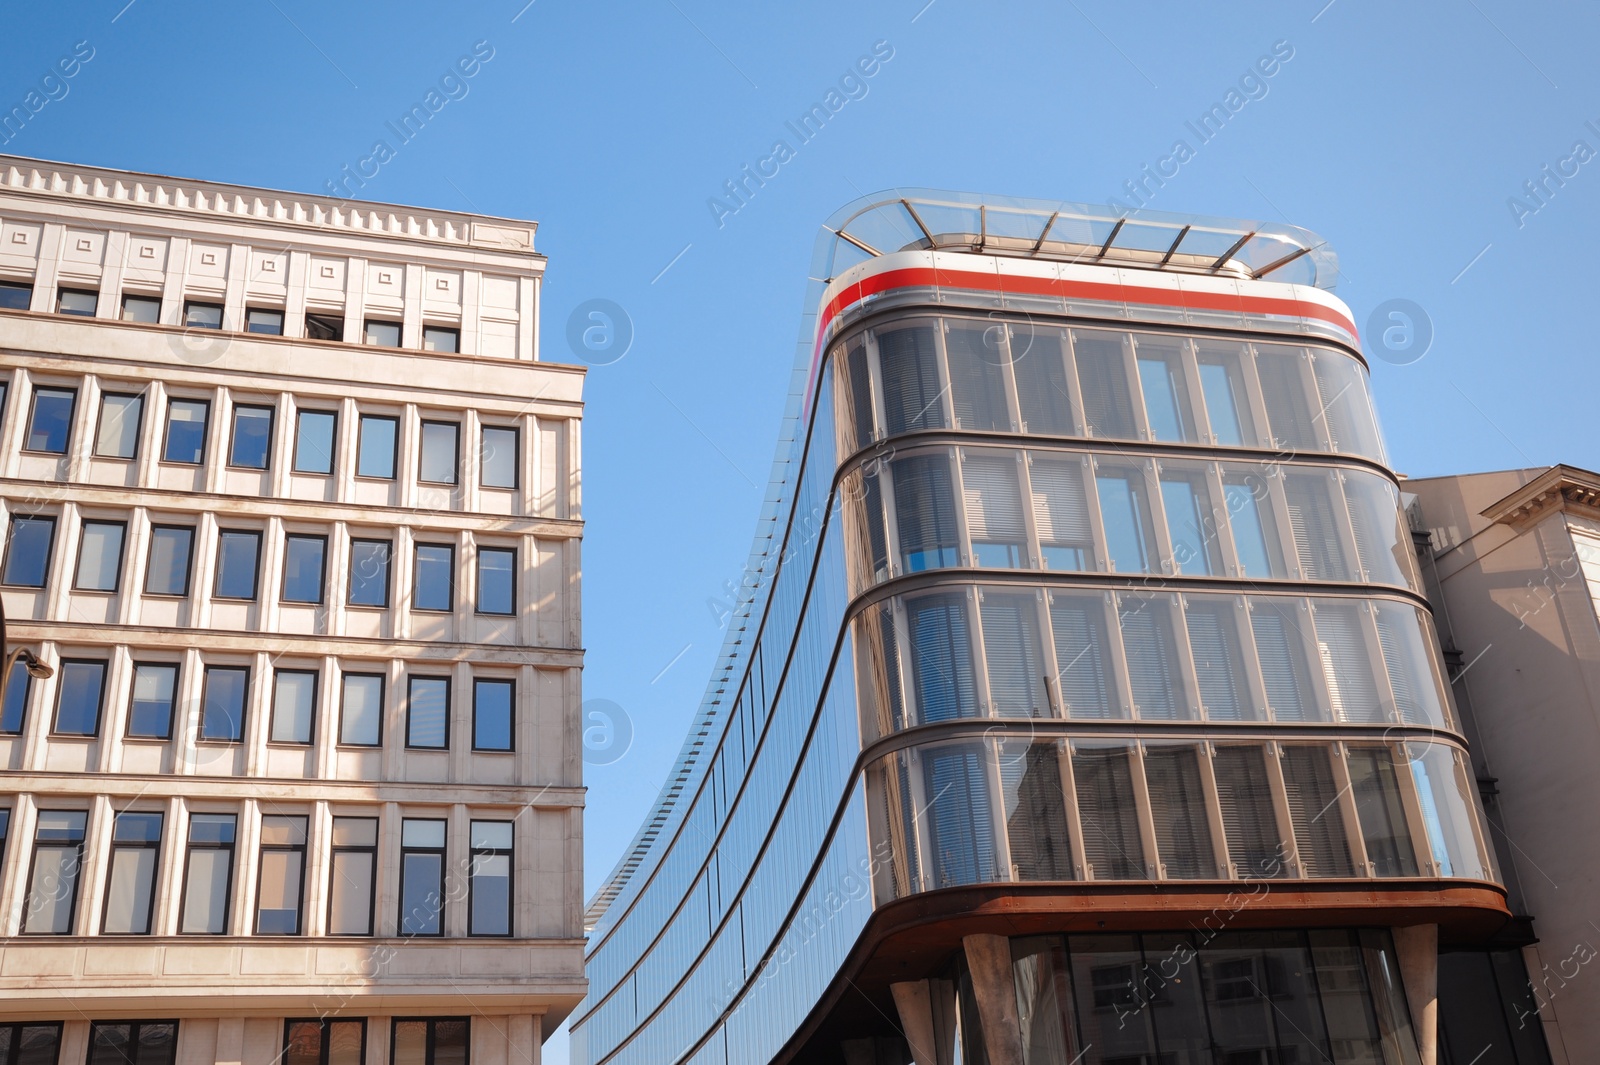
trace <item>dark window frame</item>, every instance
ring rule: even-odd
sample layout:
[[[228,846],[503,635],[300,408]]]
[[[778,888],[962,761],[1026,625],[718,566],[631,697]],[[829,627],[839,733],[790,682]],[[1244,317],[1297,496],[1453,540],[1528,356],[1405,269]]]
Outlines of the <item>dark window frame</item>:
[[[197,399],[190,397],[168,395],[162,445],[159,461],[175,465],[203,467],[207,462],[210,428],[211,401],[207,399]],[[171,444],[172,416],[174,403],[185,403],[198,404],[204,407],[205,413],[201,423],[203,427],[199,457],[193,461],[168,457]]]
[[[301,822],[302,841],[298,844],[278,844],[265,842],[263,832],[258,832],[257,847],[257,876],[255,908],[256,916],[252,930],[252,935],[277,937],[300,936],[305,935],[305,900],[307,881],[309,877],[308,849],[310,825],[308,814],[264,814],[261,819],[264,825],[267,820],[274,817]],[[300,855],[300,871],[295,908],[295,929],[291,932],[264,932],[261,928],[263,878],[260,874],[265,865],[266,854],[274,852]]]
[[[167,820],[165,810],[123,810],[113,812],[111,832],[105,868],[105,896],[102,907],[100,935],[151,935],[154,931],[154,909],[160,886],[161,860]],[[113,884],[114,857],[119,849],[134,850],[154,850],[155,862],[151,875],[151,889],[144,922],[146,926],[146,932],[108,932],[107,927]],[[159,817],[161,828],[156,841],[119,842],[116,838],[116,820],[126,814]]]
[[[42,936],[73,935],[79,914],[76,908],[81,894],[84,875],[84,856],[87,834],[89,811],[81,809],[71,809],[42,808],[36,811],[32,844],[26,877],[23,883],[23,909],[18,933],[23,936]],[[39,815],[56,813],[83,814],[85,818],[85,828],[76,843],[77,852],[73,880],[72,897],[69,903],[70,922],[68,930],[64,933],[28,930],[29,901],[33,895],[33,886],[40,844],[62,843],[69,841],[39,839]]]
[[[365,1062],[367,1055],[367,1018],[324,1017],[322,1018],[287,1018],[284,1024],[284,1051],[273,1061],[287,1063],[289,1059],[289,1051],[294,1027],[301,1025],[317,1025],[319,1029],[319,1065],[328,1065],[331,1048],[331,1034],[333,1025],[350,1024],[359,1025],[361,1034],[360,1038],[359,1061]]]
[[[270,470],[276,425],[276,406],[252,403],[233,403],[231,411],[226,467],[230,469],[236,469],[263,472]],[[238,439],[239,411],[265,411],[267,415],[267,436],[266,447],[261,466],[240,465],[235,461]]]
[[[490,424],[481,424],[480,430],[479,480],[481,488],[516,491],[521,489],[521,471],[522,431],[519,426],[509,426]],[[491,431],[512,433],[514,444],[512,470],[513,476],[511,485],[490,484],[483,478],[487,465],[483,459],[483,453],[486,445],[485,434]]]
[[[412,611],[442,614],[453,614],[456,604],[456,545],[440,543],[414,542],[413,547],[413,582]],[[428,607],[418,605],[417,591],[422,587],[421,578],[421,548],[442,549],[449,553],[448,605],[441,607]]]
[[[57,681],[55,705],[52,714],[50,732],[51,737],[88,739],[98,737],[104,714],[107,694],[107,684],[111,671],[111,661],[107,659],[83,658],[62,658],[56,664]],[[66,687],[64,680],[67,667],[76,665],[95,665],[101,668],[98,694],[93,717],[93,728],[87,732],[64,732],[60,730],[60,718]]]
[[[461,330],[459,326],[424,323],[422,327],[422,350],[434,352],[441,354],[460,354],[460,348]],[[430,334],[443,333],[450,334],[454,339],[454,346],[449,349],[439,349],[427,347]]]
[[[103,458],[118,461],[138,461],[143,442],[142,423],[144,414],[143,409],[147,391],[135,393],[113,392],[106,391],[100,393],[100,402],[94,430],[94,441],[91,453],[93,458]],[[135,433],[133,452],[127,456],[103,454],[99,447],[100,430],[105,420],[105,402],[107,398],[126,399],[137,399],[139,403],[139,425]]]
[[[0,728],[0,735],[13,736],[20,736],[26,727],[27,717],[33,694],[33,679],[24,668],[12,670],[10,677],[6,678],[6,686],[20,681],[22,685],[21,705],[18,711],[15,729]],[[8,693],[6,688],[0,688],[0,727],[5,723],[5,710],[4,701]],[[3,852],[4,840],[0,837],[0,852]]]
[[[124,321],[132,321],[142,324],[160,324],[161,313],[164,308],[164,301],[160,293],[152,295],[125,291],[122,295],[119,306],[120,315],[119,320]],[[126,314],[130,300],[135,300],[156,305],[156,321],[152,323],[145,323],[138,319],[129,319]]]
[[[315,668],[279,667],[273,669],[272,703],[270,707],[266,741],[269,746],[275,745],[304,748],[316,744],[317,726],[320,709],[320,670]],[[309,719],[307,723],[307,740],[274,739],[278,711],[277,688],[278,678],[286,673],[313,677],[312,696]]]
[[[43,589],[48,585],[54,549],[54,535],[57,529],[57,518],[53,515],[12,513],[8,527],[4,560],[0,560],[0,582],[9,587]],[[49,537],[42,564],[43,573],[39,584],[28,584],[14,583],[6,580],[13,557],[13,550],[17,541],[16,530],[19,522],[40,522],[47,523],[49,527]]]
[[[15,292],[26,292],[27,298],[21,307],[6,307],[3,309],[14,310],[30,310],[35,286],[31,281],[22,281],[7,279],[0,279],[0,292],[10,291]]]
[[[330,882],[337,870],[337,857],[341,854],[367,854],[371,856],[367,914],[368,931],[364,933],[340,932],[331,931],[334,920],[334,893],[331,888],[327,893],[326,935],[376,936],[376,887],[382,872],[377,860],[381,826],[377,817],[352,816],[344,817],[335,814],[332,820],[364,820],[374,823],[374,843],[370,845],[342,845],[332,841],[333,834],[330,830],[329,871]]]
[[[509,939],[515,937],[516,886],[515,863],[515,821],[490,821],[486,819],[469,819],[468,830],[468,896],[467,900],[468,922],[468,937]],[[475,913],[474,898],[477,878],[476,859],[480,856],[504,856],[508,858],[506,932],[475,932],[472,925]],[[472,844],[472,826],[477,823],[492,823],[510,826],[512,830],[512,845],[507,848],[478,848]]]
[[[126,738],[165,741],[171,739],[173,722],[182,674],[181,662],[143,661],[134,660],[132,666],[128,703],[128,724],[124,734]],[[133,714],[135,705],[135,693],[140,668],[169,669],[173,672],[172,696],[167,708],[167,718],[165,731],[159,735],[148,733],[136,733],[132,731]]]
[[[290,472],[315,476],[331,476],[336,468],[339,439],[339,413],[337,409],[330,410],[318,408],[302,408],[296,410],[295,433],[295,440],[290,462]],[[322,415],[332,417],[331,445],[329,451],[326,471],[301,468],[300,459],[300,448],[302,420],[306,414]]]
[[[373,346],[396,349],[404,348],[404,326],[402,321],[379,318],[364,318],[362,328],[362,345],[367,346]],[[369,339],[370,330],[373,325],[387,325],[395,327],[396,335],[396,340],[393,345],[376,343]]]
[[[151,591],[150,580],[153,571],[147,562],[143,592],[147,596],[174,599],[188,598],[191,590],[194,565],[194,545],[198,530],[197,526],[151,523],[151,544],[153,549],[156,532],[161,531],[183,531],[188,533],[188,546],[183,572],[182,593]]]
[[[461,452],[462,422],[456,421],[420,418],[417,445],[417,481],[421,484],[458,486],[461,481]],[[452,429],[454,442],[451,469],[451,479],[447,481],[430,480],[422,476],[428,426],[444,426]]]
[[[361,413],[358,416],[356,447],[357,451],[354,475],[357,479],[379,481],[393,481],[397,479],[399,471],[398,454],[400,435],[400,419],[398,415],[371,414]],[[390,473],[385,476],[361,473],[364,438],[362,431],[362,424],[369,421],[389,421],[393,426],[392,443],[389,465]]]
[[[349,578],[347,585],[346,606],[377,610],[386,610],[392,605],[393,591],[393,568],[394,544],[393,540],[351,536],[349,544]],[[380,545],[384,548],[383,567],[382,601],[378,603],[358,602],[354,598],[357,586],[355,578],[356,564],[356,549],[358,545]]]
[[[3,1060],[15,1062],[20,1060],[21,1041],[24,1031],[30,1029],[53,1029],[55,1034],[55,1046],[56,1056],[54,1060],[58,1065],[63,1028],[63,1021],[42,1021],[40,1022],[7,1022],[0,1025],[0,1047],[6,1048]]]
[[[195,743],[214,743],[236,745],[244,742],[250,698],[252,667],[222,664],[206,664],[203,670],[198,729],[195,739]],[[207,735],[206,718],[212,675],[216,671],[242,672],[244,676],[242,696],[238,719],[238,735],[231,738],[221,738]]]
[[[286,532],[284,540],[283,571],[281,576],[279,601],[286,604],[309,605],[323,605],[327,598],[328,575],[327,570],[329,537],[325,534]],[[316,599],[292,599],[287,596],[289,581],[288,565],[289,561],[289,543],[293,540],[316,541],[321,544],[321,565],[318,580],[318,590]]]
[[[333,343],[344,342],[344,314],[326,313],[308,310],[304,317],[304,337],[309,340]],[[324,336],[315,335],[324,332],[330,335]]]
[[[186,299],[182,302],[182,319],[180,323],[185,329],[199,328],[225,331],[225,305],[202,299]],[[217,325],[213,326],[206,324],[191,321],[191,311],[198,308],[213,309],[217,312]]]
[[[255,529],[235,529],[219,528],[217,536],[218,546],[211,598],[231,602],[255,602],[259,599],[261,574],[260,571],[261,553],[263,549],[263,531]],[[233,596],[220,594],[218,590],[221,585],[222,570],[224,558],[221,548],[223,537],[229,535],[248,535],[255,539],[255,547],[251,593],[248,597]]]
[[[519,552],[516,547],[505,547],[497,545],[478,545],[475,551],[474,566],[475,564],[474,610],[475,614],[493,617],[517,617],[519,563],[518,556]],[[483,608],[483,558],[488,553],[509,554],[511,558],[509,577],[511,583],[510,592],[510,609],[506,611],[491,611]]]
[[[259,335],[268,335],[283,336],[286,322],[286,310],[282,308],[246,305],[244,319],[244,332]],[[252,328],[251,315],[258,312],[272,314],[276,314],[278,318],[278,327],[276,332]]]
[[[173,1034],[170,1051],[164,1061],[157,1061],[152,1055],[148,1056],[140,1050],[138,1057],[140,1065],[171,1065],[175,1062],[180,1032],[180,1020],[176,1018],[158,1020],[91,1021],[87,1052],[87,1065],[100,1065],[96,1057],[95,1038],[102,1027],[127,1027],[129,1031],[129,1045],[139,1048],[141,1035],[140,1029],[146,1026],[156,1026],[171,1025]],[[120,1063],[108,1063],[108,1065],[120,1065]]]
[[[446,865],[449,834],[448,820],[444,818],[428,817],[402,817],[400,839],[399,883],[397,894],[397,904],[403,908],[406,896],[406,882],[407,856],[412,854],[425,855],[437,855],[439,859],[436,897],[438,901],[438,932],[409,932],[405,930],[405,914],[401,913],[397,916],[396,935],[404,938],[419,937],[445,937],[446,877]],[[406,846],[405,841],[405,826],[408,821],[430,822],[444,825],[443,842],[437,847]]]
[[[127,552],[128,538],[128,522],[85,517],[80,522],[80,534],[72,581],[72,591],[78,591],[114,595],[120,592]],[[84,540],[90,525],[119,527],[122,531],[112,585],[109,589],[97,588],[86,588],[81,585]]]
[[[460,1022],[463,1026],[463,1032],[467,1053],[466,1061],[470,1063],[470,1052],[472,1041],[471,1018],[466,1016],[422,1017],[397,1017],[391,1018],[390,1065],[394,1065],[396,1049],[396,1037],[398,1033],[398,1026],[403,1023],[422,1023],[426,1025],[425,1060],[432,1062],[436,1056],[437,1024],[447,1022],[451,1023]]]
[[[20,451],[29,454],[64,456],[71,451],[73,428],[76,420],[79,389],[48,384],[35,384],[30,388],[28,420],[24,428],[24,439]],[[33,428],[37,415],[37,403],[40,393],[65,393],[70,397],[67,421],[66,441],[61,451],[54,451],[28,447],[29,438],[33,435]]]
[[[97,316],[100,290],[60,286],[57,290],[55,304],[55,312],[59,314],[77,317],[86,317],[93,318]],[[94,309],[87,313],[76,311],[64,310],[62,306],[63,298],[67,295],[88,295],[94,297]]]
[[[191,811],[185,828],[184,865],[181,881],[178,887],[180,904],[176,934],[197,936],[210,935],[228,935],[232,914],[232,892],[237,865],[238,817],[237,813],[216,813],[208,811]],[[222,850],[227,852],[227,878],[223,895],[222,929],[217,932],[185,932],[184,928],[193,855],[196,850]],[[232,837],[227,842],[195,841],[193,837],[193,823],[196,817],[227,817],[232,823]]]
[[[510,677],[486,676],[473,678],[472,739],[472,750],[476,752],[492,752],[499,753],[516,752],[516,701],[517,695],[515,679]],[[485,684],[506,685],[509,689],[507,732],[508,742],[507,747],[484,747],[479,745],[478,720],[478,693],[480,686]]]
[[[385,719],[384,706],[386,699],[387,677],[382,673],[340,671],[340,714],[338,746],[351,747],[370,750],[382,748],[384,739],[384,727]],[[378,736],[374,743],[360,743],[346,739],[346,702],[347,690],[345,682],[350,677],[376,678],[378,682]]]
[[[406,723],[405,747],[409,750],[423,750],[434,751],[449,750],[453,694],[450,675],[422,674],[407,674]],[[445,686],[445,693],[443,743],[439,745],[420,745],[412,742],[414,687],[416,681],[442,681]]]

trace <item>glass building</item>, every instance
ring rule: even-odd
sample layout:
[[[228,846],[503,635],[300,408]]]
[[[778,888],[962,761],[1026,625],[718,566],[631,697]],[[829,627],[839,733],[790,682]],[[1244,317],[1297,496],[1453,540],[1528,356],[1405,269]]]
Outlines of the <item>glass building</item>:
[[[573,1017],[575,1060],[595,1064],[838,1062],[856,1065],[1321,1062],[1403,1065],[1436,1062],[1438,951],[1484,943],[1511,917],[1488,842],[1395,474],[1388,468],[1350,310],[1332,294],[1337,259],[1317,236],[1292,227],[899,190],[852,203],[824,225],[774,479],[722,657],[671,778],[628,852],[588,908],[590,994]]]

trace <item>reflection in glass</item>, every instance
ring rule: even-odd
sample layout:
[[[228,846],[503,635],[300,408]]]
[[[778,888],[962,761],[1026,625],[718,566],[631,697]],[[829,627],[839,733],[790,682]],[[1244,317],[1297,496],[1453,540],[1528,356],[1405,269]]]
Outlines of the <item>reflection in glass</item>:
[[[1148,573],[1154,552],[1150,540],[1148,511],[1143,477],[1139,472],[1104,469],[1095,476],[1110,563],[1113,570],[1122,573]]]
[[[898,459],[892,465],[895,504],[902,570],[909,573],[956,565],[957,561],[957,528],[949,461],[943,453]]]

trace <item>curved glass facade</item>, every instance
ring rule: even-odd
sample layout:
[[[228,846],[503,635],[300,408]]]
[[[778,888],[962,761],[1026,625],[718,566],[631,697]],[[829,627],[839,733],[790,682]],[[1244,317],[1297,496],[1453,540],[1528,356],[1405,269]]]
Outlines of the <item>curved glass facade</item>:
[[[1464,884],[1497,880],[1393,474],[1386,467],[1362,363],[1343,347],[1295,336],[1241,338],[1164,319],[1130,328],[1043,314],[952,310],[984,301],[951,292],[938,307],[866,303],[831,321],[806,385],[766,564],[751,575],[752,601],[658,811],[591,910],[590,997],[574,1016],[575,1060],[597,1063],[789,1061],[880,912],[918,894],[973,887],[1148,892],[1169,884],[1280,882],[1424,891],[1452,877]],[[1216,974],[1306,957],[1293,979],[1316,979],[1360,1005],[1374,1051],[1326,1027],[1312,1041],[1336,1062],[1399,1061],[1380,1045],[1411,1039],[1402,1003],[1373,985],[1373,966],[1394,977],[1385,932],[1283,930],[1216,954]],[[1122,948],[1066,936],[1015,946],[1018,1002],[1040,989],[1020,959],[1049,954],[1057,981],[1051,1002],[1065,1055],[1028,1061],[1112,1061],[1074,1041],[1103,995],[1093,974],[1070,976],[1079,954],[1153,951],[1154,926]],[[942,1016],[958,1029],[963,1007],[956,972]],[[983,1061],[952,1040],[936,1061]],[[879,1046],[871,1060],[911,1061]]]

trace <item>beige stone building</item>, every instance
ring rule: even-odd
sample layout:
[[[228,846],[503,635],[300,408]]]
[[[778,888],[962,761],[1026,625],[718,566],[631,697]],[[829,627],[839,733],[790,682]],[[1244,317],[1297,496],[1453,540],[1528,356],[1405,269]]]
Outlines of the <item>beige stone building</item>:
[[[538,1062],[540,1042],[582,997],[579,470],[581,370],[538,360],[542,267],[531,222],[346,201],[0,156],[0,579],[12,646],[33,652],[44,667],[12,669],[0,718],[0,1061],[325,1065]]]

